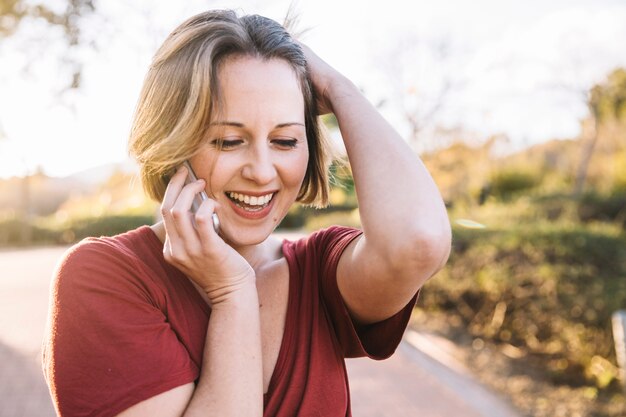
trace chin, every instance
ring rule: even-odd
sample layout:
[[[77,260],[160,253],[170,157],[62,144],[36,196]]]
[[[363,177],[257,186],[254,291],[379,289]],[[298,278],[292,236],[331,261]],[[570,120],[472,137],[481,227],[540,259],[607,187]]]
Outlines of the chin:
[[[226,243],[235,248],[239,247],[252,246],[257,245],[262,243],[271,235],[275,228],[270,229],[266,227],[249,227],[247,228],[241,227],[234,230],[225,230],[222,236]]]

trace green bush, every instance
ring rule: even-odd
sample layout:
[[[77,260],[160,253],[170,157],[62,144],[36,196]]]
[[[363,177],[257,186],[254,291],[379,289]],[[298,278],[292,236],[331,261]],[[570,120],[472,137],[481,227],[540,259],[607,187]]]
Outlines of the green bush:
[[[612,194],[608,195],[588,194],[578,197],[564,193],[555,193],[553,194],[539,194],[521,195],[513,201],[491,200],[487,202],[478,209],[463,207],[449,211],[452,218],[459,217],[463,218],[467,217],[491,227],[506,228],[515,223],[545,223],[549,225],[556,221],[564,224],[569,222],[571,226],[577,225],[581,226],[600,222],[612,224],[626,228],[626,194]]]
[[[154,217],[145,215],[116,215],[110,216],[90,217],[71,219],[61,223],[39,220],[30,222],[16,218],[9,218],[0,220],[0,246],[14,246],[50,244],[66,244],[76,242],[86,237],[110,236],[130,230],[140,226],[154,223]]]
[[[287,214],[278,227],[281,229],[300,229],[304,227],[308,213],[308,209],[300,205],[293,205]]]
[[[580,220],[586,222],[594,220],[607,221],[614,221],[619,222],[622,226],[626,228],[626,193],[615,193],[607,195],[603,195],[590,193],[583,196],[580,201],[578,212]]]
[[[506,201],[524,191],[527,191],[537,186],[540,182],[538,175],[534,173],[511,169],[496,172],[496,173],[491,176],[487,190],[490,195],[492,195],[498,199]]]
[[[22,219],[14,218],[0,219],[0,246],[15,246],[30,245],[34,243],[43,244],[57,243],[57,234],[55,231],[40,227]]]
[[[579,219],[577,213],[579,205],[579,201],[570,195],[566,194],[546,194],[533,197],[531,203],[536,214],[540,218],[551,221],[567,218],[567,220],[578,222]]]
[[[448,266],[434,279],[427,283],[421,302],[425,309],[443,310],[460,320],[472,336],[513,345],[527,354],[521,360],[547,370],[554,382],[574,385],[593,385],[601,389],[617,386],[617,370],[611,330],[611,313],[626,306],[626,239],[621,235],[601,229],[593,230],[556,224],[538,227],[529,222],[507,230],[475,230],[455,228],[453,250]]]
[[[312,231],[335,224],[339,225],[359,227],[360,221],[358,211],[354,205],[348,204],[343,205],[335,205],[320,209],[298,205],[293,206],[279,225],[279,229],[304,229]]]
[[[117,215],[113,216],[89,217],[70,220],[66,223],[58,230],[60,241],[64,243],[72,243],[87,237],[111,236],[131,230],[143,225],[149,225],[154,223],[154,217],[145,215]]]
[[[340,210],[321,212],[313,216],[308,217],[306,222],[305,229],[310,232],[334,225],[339,225],[360,228],[360,219],[358,210],[354,209],[352,210]]]

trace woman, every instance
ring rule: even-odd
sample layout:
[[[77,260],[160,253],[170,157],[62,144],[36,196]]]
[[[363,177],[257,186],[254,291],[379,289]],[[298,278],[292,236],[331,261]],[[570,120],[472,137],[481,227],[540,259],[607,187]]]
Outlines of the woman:
[[[172,33],[157,52],[144,84],[131,133],[130,149],[139,162],[145,190],[161,203],[162,222],[110,238],[87,239],[70,250],[59,266],[53,286],[50,318],[44,348],[44,369],[59,415],[136,416],[218,415],[223,416],[350,416],[350,402],[344,357],[368,356],[378,360],[391,356],[400,340],[422,284],[445,264],[450,250],[450,229],[442,199],[427,170],[352,83],[294,39],[277,22],[258,16],[237,16],[233,11],[211,11],[191,18]],[[359,203],[363,231],[334,226],[297,241],[279,241],[271,234],[295,201],[317,205],[327,204],[329,152],[316,115],[332,111],[336,115],[352,167]],[[210,195],[192,216],[190,212],[194,196],[204,190]],[[189,173],[183,164],[187,159],[200,180],[184,185]],[[213,213],[220,219],[219,234],[213,228]]]

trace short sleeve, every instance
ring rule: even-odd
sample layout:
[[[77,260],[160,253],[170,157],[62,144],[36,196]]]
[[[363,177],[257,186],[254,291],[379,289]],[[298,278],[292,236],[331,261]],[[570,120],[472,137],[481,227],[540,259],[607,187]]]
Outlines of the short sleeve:
[[[360,357],[365,356],[378,360],[386,359],[394,353],[402,338],[418,296],[419,291],[405,307],[393,316],[381,322],[360,326],[355,324],[351,317],[338,289],[336,271],[341,256],[348,245],[356,238],[361,235],[362,231],[352,228],[334,226],[317,233],[312,237],[315,245],[318,249],[321,264],[320,291],[321,297],[333,326],[337,339],[345,357]]]
[[[56,270],[51,291],[51,302],[47,332],[44,342],[44,371],[59,416],[112,416],[139,402],[178,386],[194,381],[200,371],[169,324],[161,307],[165,296],[149,278],[150,271],[130,254],[125,253],[102,242],[94,240],[79,245],[68,252]]]

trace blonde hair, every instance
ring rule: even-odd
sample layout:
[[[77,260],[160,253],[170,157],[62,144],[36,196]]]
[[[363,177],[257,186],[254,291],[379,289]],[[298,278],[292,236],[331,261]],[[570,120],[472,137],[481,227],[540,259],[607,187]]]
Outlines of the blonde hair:
[[[317,114],[315,93],[306,66],[306,60],[302,49],[283,26],[272,20],[258,15],[248,15],[240,17],[232,10],[216,10],[199,14],[187,20],[172,32],[157,51],[145,79],[136,110],[129,139],[129,151],[137,160],[144,189],[149,196],[158,202],[162,201],[167,184],[176,167],[196,153],[202,143],[212,115],[219,110],[221,99],[217,74],[219,67],[229,56],[251,56],[263,59],[282,59],[291,65],[298,77],[305,104],[305,123],[309,154],[309,159],[304,180],[296,201],[321,208],[328,204],[329,186],[329,167],[335,155]]]

